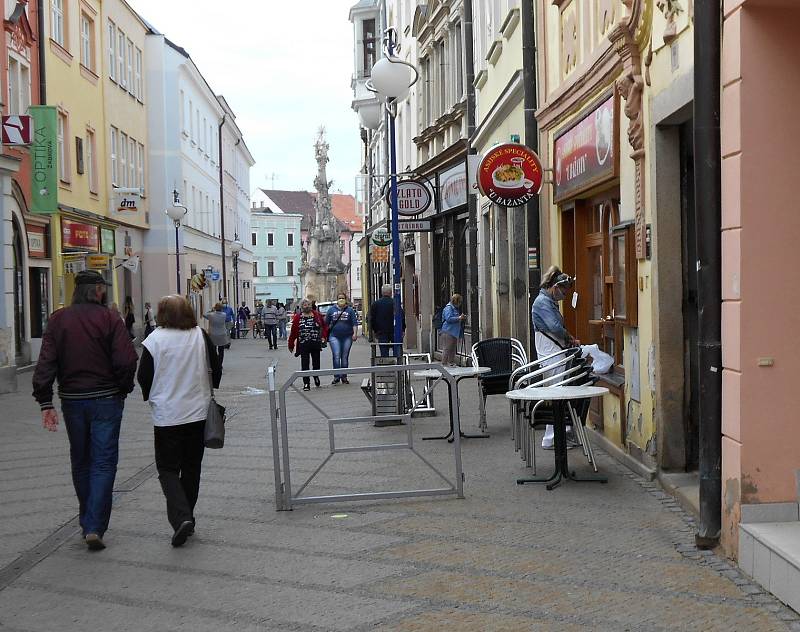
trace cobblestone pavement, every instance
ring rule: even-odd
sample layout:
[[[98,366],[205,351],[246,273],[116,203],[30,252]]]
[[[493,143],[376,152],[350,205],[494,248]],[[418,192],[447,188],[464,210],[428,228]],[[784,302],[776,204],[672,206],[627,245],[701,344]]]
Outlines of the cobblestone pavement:
[[[269,353],[262,341],[236,341],[228,355],[219,399],[233,411],[226,449],[206,452],[196,534],[184,548],[172,549],[161,491],[154,471],[149,413],[137,390],[126,406],[116,500],[105,552],[88,553],[79,538],[64,430],[54,435],[42,431],[30,390],[30,374],[22,375],[20,394],[1,397],[3,437],[0,452],[0,626],[4,630],[44,632],[206,630],[269,631],[586,630],[800,630],[797,615],[774,600],[725,561],[694,548],[691,521],[657,485],[643,481],[600,452],[598,465],[611,478],[608,485],[566,483],[550,493],[539,485],[516,486],[515,479],[526,472],[509,439],[508,408],[502,397],[489,398],[490,439],[462,441],[466,499],[436,498],[301,506],[290,512],[276,512],[264,380],[266,362],[276,359],[283,380],[297,363],[284,347]],[[424,487],[442,483],[407,451],[337,454],[304,492],[310,494]],[[295,485],[312,472],[327,454],[328,432],[318,413],[298,393],[288,393],[292,474]],[[414,420],[415,447],[446,474],[453,471],[453,446],[441,441],[420,443],[417,438],[447,428],[444,393],[438,397],[439,416]],[[324,410],[343,415],[367,415],[370,406],[354,383],[312,390],[308,397]],[[363,426],[338,429],[337,439],[352,445],[399,440],[406,428]],[[469,431],[477,424],[475,383],[462,382],[462,426]],[[350,364],[367,364],[367,345],[355,345]],[[541,452],[538,467],[549,470],[552,454]],[[579,471],[587,466],[573,451],[571,460]]]

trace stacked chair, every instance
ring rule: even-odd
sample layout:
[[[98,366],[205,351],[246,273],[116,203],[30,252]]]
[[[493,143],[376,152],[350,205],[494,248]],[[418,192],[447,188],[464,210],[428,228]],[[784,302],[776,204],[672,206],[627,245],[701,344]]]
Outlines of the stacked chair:
[[[570,348],[522,365],[511,372],[506,387],[508,391],[534,387],[583,386],[595,384],[597,377],[592,374],[591,360],[580,358],[580,348]],[[515,450],[521,453],[521,457],[536,473],[535,443],[535,429],[554,422],[554,410],[548,401],[512,401],[510,406],[511,418],[511,432],[515,445]],[[565,409],[570,417],[563,421],[571,426],[585,456],[596,473],[597,469],[592,448],[585,430],[585,423],[589,408],[589,400],[583,399],[569,402]]]
[[[472,345],[471,356],[472,365],[476,367],[480,366],[492,368],[490,372],[480,375],[478,379],[482,424],[485,428],[485,408],[486,400],[489,395],[504,395],[509,389],[510,378],[518,368],[529,364],[526,352],[521,342],[513,338],[498,337],[482,340]]]

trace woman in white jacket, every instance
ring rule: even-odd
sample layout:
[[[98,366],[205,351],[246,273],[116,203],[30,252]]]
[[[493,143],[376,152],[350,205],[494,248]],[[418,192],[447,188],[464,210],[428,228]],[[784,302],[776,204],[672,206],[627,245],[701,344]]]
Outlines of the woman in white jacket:
[[[202,460],[204,452],[204,435],[205,421],[211,397],[211,384],[218,388],[222,373],[221,364],[215,348],[208,336],[198,325],[193,311],[187,300],[179,295],[169,295],[160,300],[157,312],[158,328],[143,341],[143,350],[137,376],[145,400],[150,402],[154,427],[155,459],[160,482],[166,499],[168,519],[174,531],[171,545],[180,547],[195,530],[194,508],[198,498]]]

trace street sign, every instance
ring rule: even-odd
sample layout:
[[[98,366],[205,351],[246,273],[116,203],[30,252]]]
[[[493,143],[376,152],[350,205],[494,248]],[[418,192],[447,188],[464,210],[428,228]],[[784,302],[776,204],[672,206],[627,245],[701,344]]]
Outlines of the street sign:
[[[399,232],[403,233],[422,232],[428,232],[432,231],[432,224],[430,220],[400,220],[398,223]]]
[[[477,174],[477,183],[481,193],[500,206],[515,207],[524,205],[540,192],[543,181],[543,169],[540,159],[534,151],[523,145],[514,143],[506,143],[490,148],[482,157]]]
[[[2,145],[25,146],[32,144],[32,130],[33,128],[32,117],[28,116],[12,115],[8,116],[2,116]]]
[[[210,277],[212,281],[219,281],[221,276],[219,272],[215,271],[211,273]]]
[[[398,181],[397,186],[398,214],[402,216],[415,216],[420,214],[426,210],[430,205],[432,201],[432,196],[428,187],[423,181],[414,179]],[[391,185],[387,189],[387,202],[391,207]]]

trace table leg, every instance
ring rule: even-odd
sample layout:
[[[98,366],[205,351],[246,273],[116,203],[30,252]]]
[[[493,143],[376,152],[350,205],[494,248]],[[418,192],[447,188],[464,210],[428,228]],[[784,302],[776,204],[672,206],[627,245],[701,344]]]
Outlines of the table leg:
[[[432,437],[423,437],[422,440],[448,440],[448,442],[453,442],[454,427],[454,423],[452,407],[448,405],[449,413],[449,431],[446,435],[442,436]],[[450,384],[451,383],[447,382],[448,388],[449,393],[451,388]],[[450,401],[450,398],[447,399]],[[457,400],[457,393],[456,398]]]
[[[479,434],[467,434],[463,432],[459,431],[460,437],[465,438],[488,438],[491,436],[485,433]],[[459,384],[461,380],[456,378],[455,382],[456,392],[456,400],[460,409]],[[452,429],[453,421],[451,415],[451,432],[453,431]],[[447,442],[452,442],[454,438],[450,438]],[[482,426],[480,429],[483,430]]]

